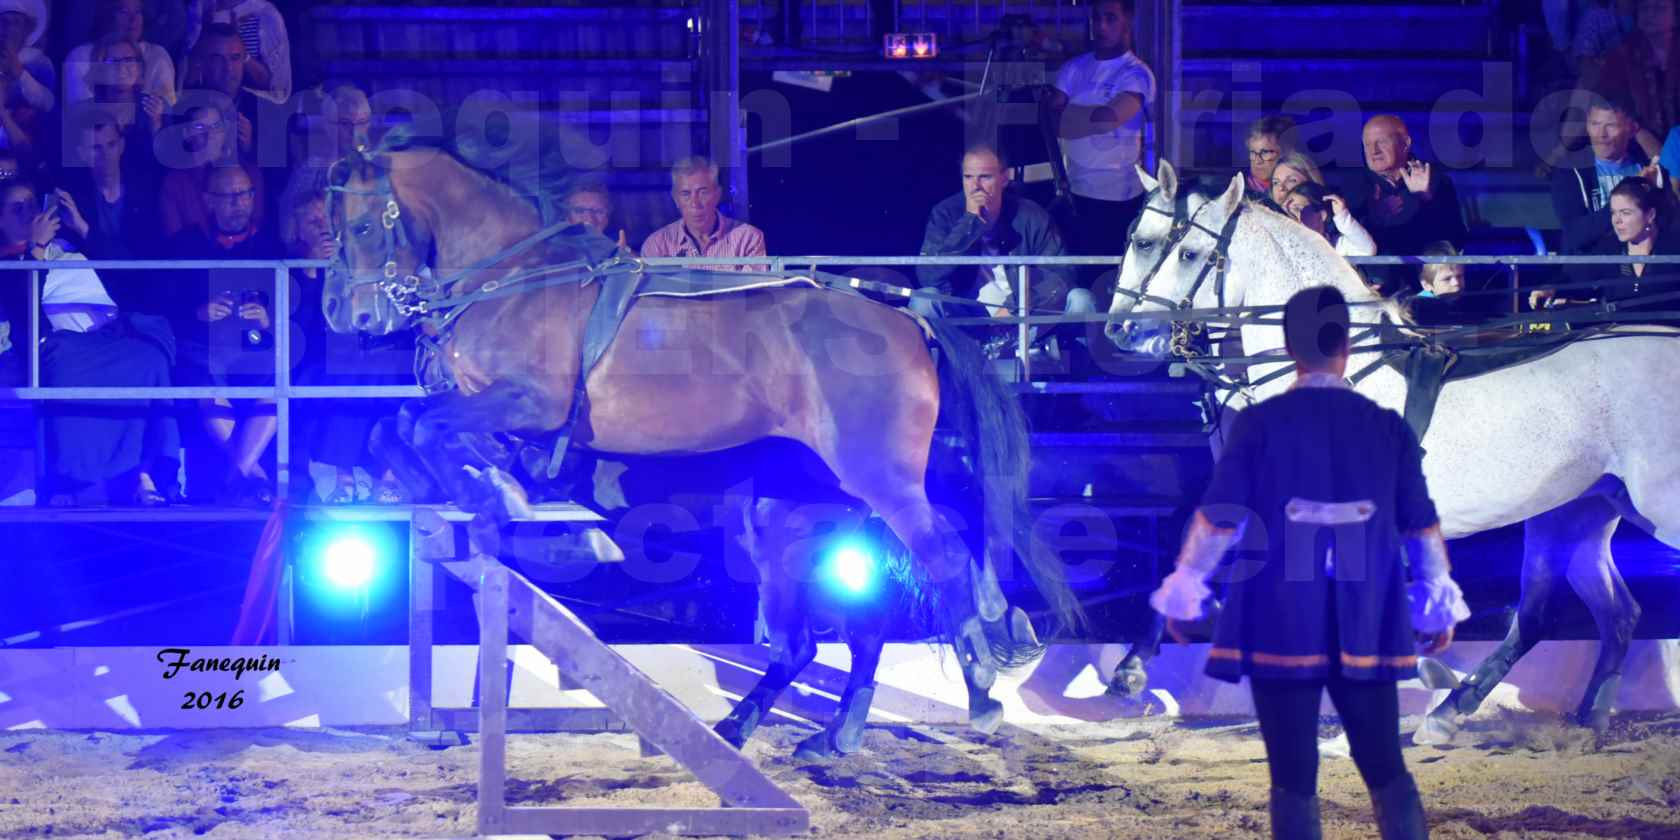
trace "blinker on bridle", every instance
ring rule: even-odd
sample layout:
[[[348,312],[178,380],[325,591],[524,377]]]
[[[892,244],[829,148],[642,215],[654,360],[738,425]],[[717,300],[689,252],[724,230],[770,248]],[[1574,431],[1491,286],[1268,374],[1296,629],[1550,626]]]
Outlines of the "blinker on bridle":
[[[1197,221],[1200,213],[1213,202],[1209,200],[1192,213],[1188,209],[1188,193],[1182,190],[1174,198],[1174,209],[1171,214],[1154,206],[1153,199],[1160,195],[1160,188],[1156,187],[1144,198],[1143,211],[1169,216],[1171,224],[1168,234],[1160,244],[1160,253],[1143,277],[1136,292],[1117,289],[1117,293],[1127,295],[1141,302],[1152,302],[1170,311],[1187,311],[1193,308],[1193,301],[1212,271],[1214,277],[1218,309],[1225,308],[1225,275],[1228,264],[1227,252],[1234,234],[1236,223],[1244,208],[1240,201],[1218,232]],[[1199,230],[1211,237],[1215,243],[1197,276],[1181,300],[1177,301],[1148,293],[1148,286],[1161,270],[1169,257],[1191,230]],[[1169,346],[1172,353],[1187,359],[1198,354],[1193,344],[1205,332],[1202,321],[1183,322],[1175,320],[1172,324]],[[1131,245],[1143,217],[1141,213],[1128,229],[1127,244]]]
[[[411,244],[406,226],[401,223],[401,210],[388,176],[379,170],[372,189],[359,191],[348,187],[352,157],[346,156],[331,167],[327,190],[333,206],[329,208],[329,221],[339,215],[331,210],[342,209],[342,195],[358,195],[384,199],[386,205],[378,214],[383,234],[384,259],[380,279],[357,281],[349,263],[348,248],[343,247],[345,230],[334,230],[340,246],[330,271],[343,277],[346,290],[351,291],[369,285],[375,285],[401,316],[425,315],[429,309],[428,298],[437,291],[422,288],[423,280],[412,272],[400,278],[396,258],[399,248],[406,248]],[[346,220],[344,226],[353,237],[361,226],[372,224],[373,210],[352,220]],[[360,156],[364,163],[372,163],[375,155],[364,146],[358,146],[353,154]]]

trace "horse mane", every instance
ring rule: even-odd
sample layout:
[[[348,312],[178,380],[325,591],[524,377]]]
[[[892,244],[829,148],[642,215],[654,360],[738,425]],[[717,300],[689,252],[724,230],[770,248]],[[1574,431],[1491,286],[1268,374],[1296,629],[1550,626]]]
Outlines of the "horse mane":
[[[417,134],[407,126],[400,125],[393,128],[383,136],[373,154],[384,153],[424,152],[447,158],[469,174],[482,193],[493,200],[513,200],[529,206],[541,216],[542,210],[538,196],[526,194],[494,173],[480,167],[465,159],[442,138],[428,135]]]
[[[1357,322],[1375,322],[1380,318],[1379,313],[1394,306],[1393,302],[1377,295],[1364,283],[1358,272],[1325,238],[1296,221],[1258,202],[1245,200],[1244,214],[1256,228],[1266,236],[1289,263],[1290,270],[1270,279],[1280,282],[1286,293],[1277,303],[1281,305],[1289,296],[1303,289],[1326,285],[1336,287],[1353,307],[1353,319]]]

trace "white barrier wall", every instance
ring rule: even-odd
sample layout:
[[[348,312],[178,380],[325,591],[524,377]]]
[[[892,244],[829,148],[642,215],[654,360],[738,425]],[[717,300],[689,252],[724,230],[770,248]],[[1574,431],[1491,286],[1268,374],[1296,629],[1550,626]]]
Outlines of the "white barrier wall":
[[[231,727],[400,725],[406,723],[408,700],[406,646],[358,647],[193,648],[183,655],[157,648],[78,648],[0,651],[0,728],[95,729],[99,730]],[[1125,651],[1122,645],[1056,645],[1035,667],[1001,676],[992,693],[1005,704],[1007,722],[1047,724],[1118,719],[1147,713],[1190,716],[1251,714],[1246,688],[1201,677],[1206,645],[1168,645],[1151,667],[1151,697],[1146,705],[1106,698],[1095,664],[1108,674]],[[763,671],[765,647],[634,645],[616,649],[705,719],[718,720]],[[966,719],[965,692],[954,661],[926,645],[890,645],[882,660],[872,719],[881,722],[960,723]],[[1545,642],[1521,662],[1484,707],[1572,712],[1596,657],[1596,642]],[[1680,710],[1680,640],[1634,642],[1625,671],[1617,709],[1651,711]],[[802,682],[789,691],[777,708],[793,718],[824,719],[832,713],[849,659],[843,645],[824,645]],[[601,705],[583,691],[559,689],[554,668],[531,647],[515,646],[512,705],[534,707],[588,707]],[[476,647],[438,647],[434,662],[434,706],[469,706],[476,672]],[[1443,660],[1462,673],[1494,647],[1493,642],[1458,643]],[[1416,715],[1434,701],[1415,681],[1402,685],[1402,712]],[[202,670],[207,667],[237,667],[237,657],[275,670]],[[188,663],[171,676],[164,676],[177,659]]]

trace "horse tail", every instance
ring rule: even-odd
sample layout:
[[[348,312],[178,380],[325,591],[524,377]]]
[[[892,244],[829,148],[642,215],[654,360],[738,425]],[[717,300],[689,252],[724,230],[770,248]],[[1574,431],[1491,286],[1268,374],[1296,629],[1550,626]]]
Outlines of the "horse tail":
[[[953,435],[955,450],[943,444],[937,430],[929,472],[931,479],[939,466],[950,475],[960,475],[964,484],[979,484],[979,511],[985,523],[984,536],[996,545],[1010,547],[1023,564],[1046,603],[1053,621],[1047,636],[1063,630],[1076,631],[1086,623],[1083,609],[1069,586],[1059,559],[1033,532],[1027,493],[1031,458],[1027,422],[1016,394],[1001,378],[991,373],[980,345],[959,328],[933,321],[931,327],[940,351],[940,428]],[[1029,640],[1015,640],[987,629],[994,655],[1004,668],[1026,664],[1042,653],[1042,646]],[[984,556],[987,539],[974,547],[977,557]],[[940,461],[959,460],[961,468]]]

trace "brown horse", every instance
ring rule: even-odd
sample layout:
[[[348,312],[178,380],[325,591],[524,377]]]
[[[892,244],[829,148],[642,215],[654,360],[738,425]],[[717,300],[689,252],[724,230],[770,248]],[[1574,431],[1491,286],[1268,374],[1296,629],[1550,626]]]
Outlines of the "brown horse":
[[[637,456],[713,452],[778,437],[802,444],[826,466],[838,490],[878,514],[909,551],[918,578],[932,590],[943,635],[954,643],[970,687],[988,689],[999,666],[1020,665],[1041,649],[1028,628],[1023,639],[992,572],[1014,549],[1063,626],[1076,626],[1080,611],[1054,557],[1031,537],[1026,508],[1027,447],[1024,422],[1014,395],[986,370],[978,347],[956,330],[925,326],[905,312],[852,294],[805,286],[785,286],[693,299],[643,297],[631,304],[615,339],[579,388],[585,322],[604,285],[625,277],[591,277],[589,268],[614,261],[611,242],[571,231],[549,237],[530,202],[440,150],[410,149],[354,155],[334,168],[332,218],[342,263],[327,284],[323,304],[333,330],[381,333],[418,325],[436,343],[437,362],[454,389],[404,408],[399,432],[449,497],[470,508],[504,517],[524,507],[525,492],[486,453],[500,433],[538,441],[573,420],[571,441],[589,451]],[[937,510],[926,492],[936,421],[960,435],[979,499],[950,499]],[[443,320],[413,306],[418,297],[458,300],[479,291],[486,295]],[[966,506],[985,524],[966,530],[958,512]]]

